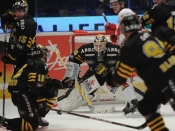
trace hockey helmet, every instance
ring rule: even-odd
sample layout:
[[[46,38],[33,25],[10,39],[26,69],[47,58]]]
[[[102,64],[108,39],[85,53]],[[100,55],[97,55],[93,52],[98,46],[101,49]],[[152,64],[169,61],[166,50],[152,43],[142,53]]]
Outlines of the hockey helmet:
[[[167,0],[152,0],[155,4],[156,5],[163,5],[169,1]]]
[[[119,12],[118,17],[118,22],[120,26],[121,31],[122,33],[127,32],[136,31],[140,29],[141,28],[141,24],[139,18],[136,14],[136,13],[131,10],[131,9],[125,8],[127,9],[123,9]]]
[[[48,50],[44,45],[40,44],[36,44],[36,46],[32,47],[31,52],[31,56],[35,57],[42,58],[47,62],[48,56],[49,58]]]
[[[22,10],[26,13],[27,13],[29,8],[28,4],[26,0],[16,0],[16,1],[13,5],[12,7],[13,11],[18,10]]]
[[[94,42],[94,48],[97,53],[97,60],[99,61],[103,61],[104,53],[105,53],[107,40],[105,36],[100,34],[99,34],[95,37]]]
[[[125,3],[125,0],[110,0],[109,3],[118,2],[123,3],[121,2]]]

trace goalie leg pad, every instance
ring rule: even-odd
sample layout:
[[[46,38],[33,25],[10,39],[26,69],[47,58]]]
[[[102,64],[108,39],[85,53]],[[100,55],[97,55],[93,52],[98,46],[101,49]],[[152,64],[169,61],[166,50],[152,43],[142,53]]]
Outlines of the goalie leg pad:
[[[80,84],[81,88],[84,90],[86,95],[88,95],[92,93],[93,92],[99,88],[97,87],[101,87],[100,86],[94,74],[93,76],[92,76],[88,78],[82,82]]]
[[[60,99],[59,98],[63,96],[59,96],[58,101],[59,99],[58,104],[58,109],[64,110],[67,111],[72,111],[79,108],[84,102],[84,101],[77,88],[75,88],[70,92],[69,93],[69,94],[64,95],[64,98]]]

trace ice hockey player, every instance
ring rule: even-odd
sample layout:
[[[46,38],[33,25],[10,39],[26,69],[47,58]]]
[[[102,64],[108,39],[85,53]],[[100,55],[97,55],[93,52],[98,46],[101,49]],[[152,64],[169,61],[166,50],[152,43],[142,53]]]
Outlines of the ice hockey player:
[[[108,22],[107,24],[106,22],[105,29],[106,33],[110,35],[110,38],[113,43],[116,43],[122,46],[123,46],[126,40],[125,36],[124,35],[120,33],[120,27],[113,23]],[[132,105],[132,103],[129,95],[128,95],[129,93],[134,96],[135,95],[135,91],[140,96],[144,97],[143,96],[147,88],[144,86],[140,87],[136,86],[138,87],[133,87],[131,83],[130,85],[132,86],[127,86],[124,88],[123,89],[123,93],[125,97],[126,101],[127,99],[126,103],[127,103],[125,108],[122,110],[127,113],[128,113],[130,109],[130,105]],[[111,0],[109,1],[111,5],[111,6],[113,9],[114,13],[118,15],[118,14],[121,10],[125,8],[125,0]],[[130,80],[128,80],[128,82],[133,82]],[[133,88],[136,90],[131,90],[131,88]],[[132,79],[132,75],[131,78],[128,79]],[[142,85],[144,85],[143,83]],[[140,98],[139,99],[140,101]]]
[[[62,81],[54,79],[48,77],[48,70],[47,63],[48,51],[46,47],[40,44],[37,44],[36,47],[32,48],[32,56],[22,68],[15,74],[13,76],[11,80],[8,85],[8,90],[10,94],[11,92],[11,97],[13,104],[17,107],[20,117],[18,118],[8,119],[1,116],[0,117],[0,125],[4,127],[8,130],[17,131],[36,131],[36,130],[40,124],[40,121],[41,117],[45,117],[45,115],[49,112],[49,108],[51,108],[54,101],[57,98],[58,90],[59,89],[67,88],[71,88],[74,84],[72,80],[70,78],[66,78]],[[46,123],[47,125],[50,123]]]
[[[87,93],[86,95],[92,96],[90,99],[93,97],[93,93],[96,91],[99,86],[107,85],[111,85],[110,84],[108,79],[118,60],[118,57],[120,53],[120,46],[108,42],[104,35],[98,34],[95,38],[93,43],[90,43],[82,46],[78,49],[76,50],[70,55],[69,60],[71,62],[79,64],[79,65],[86,61],[89,67],[89,69],[79,81],[84,82],[85,87],[84,89]],[[59,102],[59,105],[63,105],[62,110],[67,110],[71,111],[80,107],[81,105],[78,99],[82,102],[82,98],[77,90],[76,94],[75,92],[76,88],[72,91],[70,91],[63,97],[58,98]],[[127,96],[128,95],[130,102],[131,100],[132,106],[126,111],[124,111],[125,115],[127,115],[127,113],[130,117],[135,111],[136,110],[138,101],[135,95],[136,94],[132,95],[133,91],[131,88],[131,92],[129,89]],[[88,83],[88,78],[90,79],[91,77],[98,82],[98,85],[94,85],[97,83],[92,84],[87,87]],[[105,86],[104,90],[111,93],[115,94],[116,90],[111,90],[106,88]],[[130,84],[126,83],[122,86],[127,87],[131,86]],[[77,93],[77,99],[73,98],[74,95],[75,97]],[[76,107],[75,100],[78,104]],[[68,98],[69,99],[67,103],[67,98]],[[68,97],[72,98],[70,100]],[[75,104],[73,106],[72,102],[73,103]],[[83,89],[83,84],[82,87]]]
[[[141,22],[143,29],[144,27],[144,26],[152,24],[151,25],[151,30],[153,34],[160,38],[162,38],[166,41],[172,45],[175,45],[175,21],[174,23],[175,16],[175,11],[173,11],[174,9],[168,5],[168,0],[155,0],[155,5],[149,10],[141,17]]]
[[[5,43],[7,44],[7,54],[4,55],[1,59],[7,64],[11,64],[15,65],[14,72],[15,73],[25,64],[30,56],[26,55],[29,54],[32,47],[35,43],[36,32],[37,24],[34,20],[32,16],[28,14],[29,5],[28,4],[26,0],[16,0],[12,7],[12,10],[8,10],[4,15],[3,13],[1,20],[1,24],[3,28],[4,28],[6,24],[9,30],[10,28],[11,35],[10,33],[9,43]]]
[[[141,25],[137,15],[132,10],[128,9],[123,9],[118,15],[118,22],[122,32],[126,37],[127,41],[121,49],[120,60],[116,67],[116,69],[113,73],[113,77],[112,80],[114,85],[117,86],[124,84],[131,74],[136,70],[138,75],[143,79],[148,89],[144,96],[144,98],[139,102],[138,107],[139,112],[145,117],[147,124],[151,131],[169,131],[165,125],[163,118],[161,114],[156,112],[157,108],[159,104],[165,104],[169,102],[175,111],[175,103],[174,105],[175,98],[175,94],[174,90],[175,84],[175,74],[173,73],[175,70],[175,58],[170,51],[169,48],[166,48],[166,44],[155,36],[148,32],[143,33],[139,31]]]
[[[5,43],[7,48],[7,51],[1,59],[4,63],[8,64],[12,64],[14,68],[13,73],[14,74],[25,64],[30,57],[30,55],[32,46],[34,46],[36,45],[35,41],[37,24],[34,20],[32,16],[28,14],[29,5],[28,4],[26,0],[16,0],[12,7],[12,10],[8,10],[5,14],[2,15],[1,22],[2,27],[5,28],[5,24],[9,30],[10,29],[11,32],[9,40],[9,43]],[[45,120],[41,119],[43,121],[39,122],[45,125],[46,125],[47,122]],[[41,122],[46,122],[45,124]]]
[[[13,4],[12,9],[13,10],[9,10],[4,14],[2,15],[1,22],[2,27],[3,27],[4,29],[6,24],[7,28],[11,30],[10,38],[9,39],[9,43],[5,43],[7,48],[7,54],[3,54],[5,55],[0,59],[5,63],[14,65],[14,70],[13,74],[15,74],[27,61],[30,57],[28,54],[30,54],[32,46],[36,45],[35,44],[36,30],[37,25],[32,16],[31,17],[28,13],[29,6],[26,0],[18,0]],[[46,122],[45,120],[41,119],[42,121],[39,123],[43,122]],[[45,123],[41,124],[43,125]]]
[[[110,38],[113,43],[117,43],[116,42],[120,45],[122,45],[125,40],[125,38],[123,34],[120,34],[120,27],[118,26],[114,23],[112,23],[108,22],[107,24],[106,22],[105,29],[106,33],[110,35]],[[118,15],[118,14],[121,10],[125,8],[125,0],[110,0],[111,8],[113,9],[114,13]]]

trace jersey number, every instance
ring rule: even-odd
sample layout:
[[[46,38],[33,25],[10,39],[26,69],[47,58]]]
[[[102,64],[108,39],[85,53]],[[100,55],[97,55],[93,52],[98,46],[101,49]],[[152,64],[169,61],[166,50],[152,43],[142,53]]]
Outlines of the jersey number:
[[[171,29],[175,30],[175,16],[171,16],[167,21],[168,27]]]
[[[27,37],[23,35],[24,36],[20,36],[19,38],[19,42],[23,43],[24,45],[26,43],[27,45],[28,48],[32,48],[30,47],[34,44],[35,40],[35,37],[32,39],[30,36],[27,43],[26,42],[27,41]]]
[[[164,50],[160,47],[163,47],[163,42],[162,42],[159,40],[156,41],[158,42],[154,41],[147,41],[143,46],[143,50],[144,54],[148,57],[161,58],[164,54]],[[159,42],[159,46],[158,44]]]

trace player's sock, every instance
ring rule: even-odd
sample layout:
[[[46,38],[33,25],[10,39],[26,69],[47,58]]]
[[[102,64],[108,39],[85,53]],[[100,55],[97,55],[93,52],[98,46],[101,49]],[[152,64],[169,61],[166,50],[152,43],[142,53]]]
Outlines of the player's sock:
[[[147,120],[147,124],[149,127],[151,131],[169,131],[168,128],[166,128],[164,121],[162,117],[163,116],[158,113],[157,113],[155,114],[151,117],[151,118]]]

